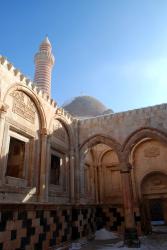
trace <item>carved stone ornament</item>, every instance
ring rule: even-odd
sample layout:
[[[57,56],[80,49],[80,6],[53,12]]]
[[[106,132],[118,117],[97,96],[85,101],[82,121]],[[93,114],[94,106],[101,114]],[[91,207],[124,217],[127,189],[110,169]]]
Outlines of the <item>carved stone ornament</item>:
[[[13,98],[13,106],[12,111],[15,113],[28,121],[33,124],[35,123],[35,117],[36,109],[34,104],[30,98],[23,92],[19,91],[15,91],[10,94]]]
[[[146,158],[150,158],[159,156],[160,154],[160,148],[153,146],[151,147],[150,147],[144,150],[144,155]]]

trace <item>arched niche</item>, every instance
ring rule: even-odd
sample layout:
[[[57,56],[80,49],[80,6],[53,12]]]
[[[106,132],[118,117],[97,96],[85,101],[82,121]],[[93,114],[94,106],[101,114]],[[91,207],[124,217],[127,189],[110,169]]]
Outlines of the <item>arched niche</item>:
[[[152,199],[154,198],[165,197],[167,198],[167,174],[162,173],[164,172],[155,171],[153,172],[151,172],[145,176],[144,177],[141,183],[141,192],[142,196]]]
[[[152,207],[151,203],[154,203],[154,199],[150,191],[150,195],[144,195],[143,190],[142,184],[145,176],[149,177],[151,173],[155,173],[154,176],[158,175],[158,172],[167,173],[166,169],[167,153],[167,140],[166,135],[162,132],[156,129],[150,128],[143,128],[136,131],[129,136],[122,148],[125,158],[129,160],[131,164],[132,168],[131,175],[132,179],[132,183],[134,198],[136,207],[140,208],[141,218],[141,222],[143,230],[147,232],[151,230],[150,208]],[[154,204],[158,204],[161,194],[157,192],[157,197]]]
[[[31,98],[24,92],[19,90],[14,90],[7,96],[6,101],[7,102],[9,107],[8,110],[8,120],[15,122],[19,125],[21,126],[25,126],[28,130],[28,127],[30,130],[39,131],[40,126],[41,126],[38,112],[37,108],[35,104]]]
[[[167,224],[167,215],[166,211],[167,207],[167,174],[164,173],[159,171],[154,171],[147,174],[146,175],[141,182],[141,216],[142,220],[143,230],[147,231],[154,231],[154,229],[153,225],[166,224]]]
[[[122,202],[122,190],[121,181],[120,166],[118,157],[115,151],[110,149],[108,151],[104,152],[103,153],[101,159],[101,167],[104,181],[103,182],[104,187],[103,202],[106,203],[113,203],[117,204]]]
[[[151,139],[159,141],[167,144],[167,135],[163,132],[157,129],[149,127],[144,127],[135,131],[128,136],[123,144],[121,148],[121,150],[124,156],[124,158],[128,160],[129,156],[130,156],[131,152],[135,146],[136,145],[140,143],[142,141],[147,139]]]
[[[47,127],[46,122],[46,117],[44,112],[43,107],[39,99],[36,94],[32,90],[25,86],[20,84],[13,84],[7,91],[4,96],[3,101],[8,107],[7,111],[9,116],[13,117],[15,119],[22,121],[22,122],[24,126],[24,123],[30,126],[29,123],[31,123],[32,128],[37,127],[33,126],[38,124],[40,129],[46,128]],[[34,112],[35,114],[35,120],[34,117]]]
[[[61,149],[61,146],[63,151],[68,151],[70,146],[70,139],[67,127],[69,126],[67,125],[60,120],[56,119],[55,118],[52,122],[52,124],[50,130],[50,134],[51,142],[52,146],[54,144],[58,144]]]
[[[163,142],[153,139],[149,138],[145,138],[134,146],[132,151],[131,154],[131,160],[133,168],[134,179],[135,185],[137,188],[137,192],[140,199],[141,193],[141,183],[145,175],[149,174],[151,172],[161,171],[165,173],[167,173],[166,167],[167,157],[167,145]]]
[[[87,140],[81,145],[80,150],[80,194],[82,202],[106,202],[106,203],[111,201],[111,194],[105,182],[107,178],[108,171],[111,172],[109,169],[113,163],[117,163],[117,169],[119,164],[120,150],[120,145],[115,140],[105,136],[101,135],[97,135]],[[102,162],[103,160],[108,162],[109,165],[103,166]],[[106,158],[103,158],[104,153],[108,152],[112,155],[106,154]],[[111,179],[110,182],[111,184]]]
[[[40,138],[40,130],[46,126],[44,113],[42,109],[42,105],[39,100],[35,93],[34,93],[29,89],[27,87],[17,84],[8,89],[5,95],[3,101],[8,107],[5,115],[4,132],[1,155],[2,177],[2,183],[7,184],[12,187],[13,192],[18,194],[15,200],[25,202],[35,199],[36,192],[38,185],[38,178],[40,169],[40,145],[41,147]],[[33,195],[29,198],[25,199],[28,188],[33,188]],[[18,190],[18,186],[23,188],[20,195]],[[8,200],[8,193],[5,198]]]
[[[68,128],[68,124],[58,119],[54,118],[50,124],[48,152],[48,181],[49,191],[48,193],[49,197],[49,201],[54,201],[58,203],[67,202],[68,202],[70,189],[69,185],[70,171],[70,138]]]

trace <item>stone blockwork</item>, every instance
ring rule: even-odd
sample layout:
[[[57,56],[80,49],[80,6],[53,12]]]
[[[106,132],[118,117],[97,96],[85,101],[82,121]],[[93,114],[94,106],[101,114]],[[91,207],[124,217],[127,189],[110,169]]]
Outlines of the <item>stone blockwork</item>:
[[[53,249],[54,246],[58,246],[65,245],[80,238],[89,238],[93,236],[95,231],[105,226],[109,230],[115,231],[119,233],[123,233],[124,225],[124,217],[123,208],[119,206],[106,205],[96,206],[97,205],[68,206],[62,205],[58,206],[54,205],[38,204],[0,204],[0,250],[42,250]],[[140,218],[136,216],[136,222],[140,220]]]
[[[101,227],[105,227],[109,230],[112,231],[116,231],[120,233],[124,232],[123,231],[124,223],[124,217],[123,208],[119,206],[115,206],[115,207],[111,205],[104,205],[102,206],[97,206],[96,214],[97,228],[98,229],[103,228]]]
[[[125,225],[124,210],[122,206],[118,205],[112,206],[114,205],[107,204],[105,205],[98,205],[96,209],[96,225],[97,229],[104,227],[110,231],[115,231],[121,234],[123,233]],[[134,208],[134,217],[137,229],[138,234],[141,235],[141,219],[140,215],[139,210],[137,207],[135,210]]]
[[[0,249],[7,250],[17,250],[15,249],[26,250],[30,249],[33,250],[44,250],[51,249],[56,246],[67,243],[70,241],[75,240],[82,237],[86,237],[93,234],[96,228],[95,216],[96,212],[96,207],[94,206],[89,207],[83,206],[70,206],[40,205],[34,205],[29,204],[25,205],[21,205],[17,204],[13,205],[9,204],[5,204],[0,206],[0,213],[1,217],[0,222]]]
[[[114,139],[118,142],[123,145],[123,144],[130,135],[139,129],[149,127],[157,129],[161,131],[167,132],[167,104],[158,105],[124,112],[100,116],[98,117],[81,120],[79,122],[79,141],[81,146],[87,139],[92,137],[96,135],[105,135],[110,138]]]
[[[94,233],[96,229],[96,216],[95,218],[96,212],[96,206],[87,206],[77,207],[77,206],[72,208],[72,235],[71,239],[74,240],[84,237],[88,237]]]

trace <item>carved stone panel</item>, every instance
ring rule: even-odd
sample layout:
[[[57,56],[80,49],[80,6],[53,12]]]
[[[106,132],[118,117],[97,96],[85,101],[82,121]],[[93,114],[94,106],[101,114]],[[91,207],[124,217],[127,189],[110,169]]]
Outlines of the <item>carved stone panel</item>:
[[[23,92],[19,91],[15,91],[10,94],[13,98],[13,105],[12,109],[13,113],[15,113],[28,121],[33,124],[35,123],[35,119],[36,109],[34,104],[30,98]]]

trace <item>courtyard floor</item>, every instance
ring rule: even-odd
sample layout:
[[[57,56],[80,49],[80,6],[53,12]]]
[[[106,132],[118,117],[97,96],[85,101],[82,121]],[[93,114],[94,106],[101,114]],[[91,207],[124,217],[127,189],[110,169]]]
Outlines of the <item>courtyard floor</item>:
[[[139,248],[130,248],[132,250],[140,249],[143,250],[167,250],[167,227],[156,227],[153,233],[147,236],[144,236],[140,237],[141,245],[141,247]],[[83,244],[81,248],[72,248],[72,250],[74,249],[87,250],[128,250],[130,249],[126,247],[123,246],[123,242],[121,238],[112,237],[112,233],[111,235],[111,239],[109,239],[109,234],[107,238],[102,239],[104,234],[104,232],[102,232],[103,235],[100,237],[99,236],[95,238],[100,238],[100,240],[98,239],[97,239],[90,241],[84,245]]]

